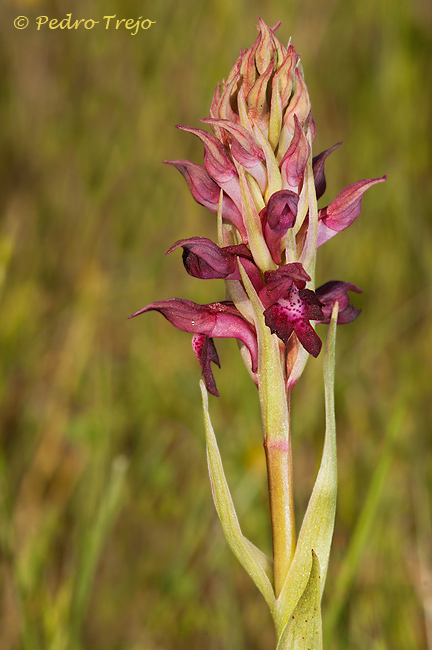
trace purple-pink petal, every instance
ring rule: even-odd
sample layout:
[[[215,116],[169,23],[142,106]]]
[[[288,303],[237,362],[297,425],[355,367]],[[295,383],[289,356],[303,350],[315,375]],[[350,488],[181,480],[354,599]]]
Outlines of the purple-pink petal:
[[[214,136],[203,130],[185,126],[178,125],[177,128],[195,135],[200,139],[204,146],[204,164],[207,171],[214,180],[218,183],[227,183],[237,172],[235,166],[226,149],[220,141]]]
[[[283,232],[285,234],[289,228],[293,227],[295,223],[299,198],[297,194],[289,190],[281,190],[273,193],[267,204],[266,210],[267,212],[267,223],[271,229]]]
[[[202,370],[202,375],[208,392],[219,398],[219,393],[217,389],[211,366],[212,362],[220,367],[219,359],[213,339],[204,334],[195,334],[192,339],[192,347],[196,356],[200,363]]]
[[[298,289],[303,289],[311,278],[304,269],[300,262],[285,264],[274,271],[266,271],[264,275],[266,284],[260,293],[260,299],[265,307],[275,302],[282,297],[286,297],[287,293],[292,289],[293,282]]]
[[[297,214],[298,202],[299,198],[297,194],[289,190],[281,190],[274,193],[270,198],[265,208],[261,211],[260,215],[264,223],[264,236],[273,260],[277,264],[281,264],[281,240],[288,230],[294,226]]]
[[[210,337],[235,338],[243,342],[250,352],[252,369],[255,373],[257,368],[258,358],[257,340],[255,331],[251,324],[244,319],[232,302],[228,301],[219,302],[203,305],[179,298],[173,298],[154,302],[133,314],[131,318],[150,311],[158,311],[173,325],[178,329],[194,334],[205,334]]]
[[[172,165],[178,169],[183,176],[194,199],[200,204],[207,208],[212,212],[217,214],[219,205],[220,188],[216,182],[210,177],[204,168],[197,164],[183,159],[184,160],[165,161],[166,164]],[[241,235],[243,241],[247,243],[247,235],[241,214],[231,198],[224,194],[222,204],[222,216],[236,227]]]
[[[180,240],[168,249],[167,254],[181,247],[183,248],[183,263],[188,273],[193,276],[202,279],[224,279],[241,280],[241,276],[238,268],[237,257],[241,257],[253,262],[253,257],[248,247],[243,244],[230,246],[221,248],[208,238],[196,237]]]
[[[334,199],[330,205],[323,209],[319,210],[318,218],[319,218],[318,226],[317,247],[326,242],[337,233],[348,227],[357,217],[360,214],[362,198],[367,189],[386,180],[386,175],[380,178],[361,180],[347,187]]]
[[[341,141],[330,148],[321,153],[314,157],[312,163],[316,194],[317,199],[321,198],[325,191],[326,187],[326,181],[324,169],[324,165],[326,158],[342,144]]]
[[[299,320],[295,328],[295,332],[297,337],[302,345],[306,350],[310,354],[314,357],[318,357],[322,347],[322,343],[321,340],[311,325],[307,320]]]
[[[303,178],[305,169],[310,153],[310,147],[306,139],[304,132],[297,115],[294,115],[295,127],[293,138],[281,162],[280,167],[283,187],[294,189],[298,187]]]
[[[318,356],[322,346],[321,340],[309,322],[323,316],[318,299],[312,291],[305,289],[299,290],[293,285],[286,298],[281,298],[264,311],[265,321],[270,330],[274,333],[287,345],[289,339],[293,331],[305,349],[314,357]]]
[[[234,123],[228,120],[207,118],[200,121],[225,129],[231,135],[231,152],[233,157],[242,165],[246,168],[252,168],[265,159],[263,152],[258,146],[250,134],[242,125]]]
[[[339,311],[337,324],[345,324],[351,322],[357,318],[362,311],[350,304],[350,299],[348,295],[348,291],[352,291],[358,293],[362,293],[361,289],[355,285],[350,283],[339,281],[330,281],[316,289],[316,294],[322,304],[322,311],[325,317],[320,321],[324,323],[329,323],[334,304],[338,302]]]
[[[290,313],[288,313],[286,307],[290,305],[288,300],[281,299],[270,306],[264,311],[265,323],[270,329],[272,333],[274,333],[287,345],[289,339],[294,329],[294,322],[290,317]]]

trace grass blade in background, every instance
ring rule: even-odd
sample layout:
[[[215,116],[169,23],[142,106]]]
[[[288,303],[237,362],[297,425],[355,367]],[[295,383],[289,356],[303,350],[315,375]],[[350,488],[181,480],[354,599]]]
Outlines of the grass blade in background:
[[[324,638],[329,645],[333,642],[335,631],[354,580],[364,552],[372,534],[373,526],[379,507],[380,501],[388,475],[394,451],[394,444],[401,430],[405,414],[405,407],[398,405],[395,410],[389,422],[381,455],[371,480],[364,504],[347,550],[343,564],[331,594],[324,619]]]
[[[95,513],[94,522],[89,522],[89,527],[82,542],[81,555],[77,566],[77,570],[73,588],[70,625],[71,635],[75,647],[80,648],[79,637],[83,621],[87,613],[87,607],[95,574],[102,549],[110,530],[121,507],[125,496],[124,492],[128,462],[124,457],[117,457],[113,461],[105,490],[101,497],[97,512]]]

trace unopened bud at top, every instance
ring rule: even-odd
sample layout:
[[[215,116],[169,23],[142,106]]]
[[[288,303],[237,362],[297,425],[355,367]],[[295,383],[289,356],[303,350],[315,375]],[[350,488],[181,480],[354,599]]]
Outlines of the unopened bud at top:
[[[314,129],[310,114],[310,102],[299,58],[293,46],[284,47],[276,37],[275,32],[279,24],[271,29],[259,18],[259,35],[253,46],[241,54],[232,69],[226,81],[217,87],[213,99],[210,112],[212,118],[229,120],[240,124],[252,134],[258,127],[270,143],[278,161],[282,160],[289,146],[296,127],[295,115],[305,131]],[[226,142],[230,141],[226,134],[222,135],[217,124],[217,135]]]

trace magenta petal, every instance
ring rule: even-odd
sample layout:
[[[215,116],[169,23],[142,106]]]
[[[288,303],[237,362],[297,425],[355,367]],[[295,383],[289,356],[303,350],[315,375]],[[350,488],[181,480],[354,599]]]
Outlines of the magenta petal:
[[[283,118],[283,124],[279,144],[281,148],[281,143],[286,142],[287,149],[295,130],[295,117],[297,117],[301,125],[307,127],[307,123],[313,129],[314,125],[310,113],[310,102],[308,93],[302,73],[297,65],[294,70],[294,82],[293,93],[290,99]],[[282,144],[282,150],[285,154],[285,145]]]
[[[235,166],[223,144],[214,136],[203,130],[184,126],[177,125],[177,128],[195,135],[200,138],[204,146],[205,151],[204,156],[204,164],[207,171],[214,180],[218,183],[226,183],[237,173]]]
[[[167,254],[182,246],[183,250],[183,263],[188,273],[193,276],[202,279],[221,279],[225,278],[236,270],[235,258],[225,253],[213,242],[207,238],[195,237],[188,239],[180,240],[170,247]]]
[[[186,160],[177,160],[175,161],[165,161],[166,164],[172,165],[178,169],[183,176],[194,199],[200,204],[207,208],[216,215],[218,211],[220,192],[221,188],[210,177],[204,168],[199,165]],[[222,216],[236,227],[242,236],[243,241],[247,242],[247,237],[241,214],[231,198],[224,194],[222,205]]]
[[[321,319],[323,316],[319,301],[314,292],[306,289],[298,290],[294,284],[285,298],[281,298],[264,311],[265,321],[267,325],[286,345],[293,331],[294,331],[303,347],[314,357],[318,356],[322,345],[321,341],[309,321]]]
[[[348,295],[348,291],[353,291],[357,293],[362,293],[361,289],[355,285],[350,283],[339,281],[330,281],[316,289],[316,294],[322,304],[322,311],[325,317],[320,321],[326,324],[330,322],[332,310],[335,303],[337,300],[339,307],[338,319],[337,324],[345,324],[351,322],[357,318],[362,311],[350,304],[350,299]]]
[[[221,248],[208,238],[196,237],[177,241],[174,245],[170,247],[166,254],[170,253],[180,247],[183,247],[183,263],[188,273],[194,277],[202,279],[224,279],[241,280],[241,276],[238,268],[237,257],[241,257],[251,261],[253,261],[252,255],[248,247],[243,244]]]
[[[245,320],[235,306],[231,302],[214,303],[214,308],[219,311],[215,325],[210,335],[217,338],[235,338],[243,342],[247,347],[251,356],[251,363],[252,371],[256,373],[258,362],[258,350],[257,339],[255,331],[248,321]]]
[[[150,311],[158,311],[173,325],[178,329],[194,334],[205,334],[210,337],[235,338],[243,342],[247,347],[251,355],[252,369],[255,373],[257,368],[258,358],[257,340],[254,328],[243,317],[232,302],[226,301],[203,305],[179,298],[174,298],[165,300],[154,302],[133,314],[131,318]]]
[[[311,140],[313,144],[316,134],[316,125],[312,115],[312,112],[310,111],[306,119],[305,124],[305,130],[309,127],[311,135]]]
[[[294,282],[298,289],[303,289],[311,278],[304,269],[301,263],[297,262],[284,265],[274,271],[267,271],[264,275],[266,285],[260,293],[260,298],[265,307],[283,297],[290,291]]]
[[[202,376],[203,376],[207,391],[217,397],[219,397],[219,393],[217,389],[211,366],[211,362],[216,363],[220,368],[220,364],[218,354],[212,338],[210,338],[206,335],[199,334],[195,334],[192,339],[192,345],[194,352],[200,363],[202,370]]]
[[[315,291],[308,289],[300,289],[298,292],[300,299],[303,303],[306,315],[309,320],[313,320],[320,321],[323,317],[322,304],[320,300]]]
[[[323,209],[319,210],[318,235],[317,247],[332,237],[332,235],[329,231],[334,231],[334,234],[343,230],[349,226],[357,217],[360,214],[362,198],[367,189],[386,180],[386,175],[381,178],[361,180],[345,188],[334,200],[330,205]],[[322,223],[326,228],[322,228]]]
[[[265,219],[264,230],[264,235],[273,260],[277,264],[281,264],[281,240],[288,230],[294,226],[296,218],[298,202],[299,198],[297,194],[289,190],[281,190],[274,193],[270,198],[266,207],[261,211],[260,216]]]
[[[337,324],[347,324],[355,320],[360,314],[362,310],[357,308],[353,305],[348,305],[342,312],[338,313],[338,317]],[[330,317],[328,321],[330,323]],[[325,322],[327,321],[322,321]]]
[[[297,295],[291,295],[287,300],[282,298],[264,311],[265,321],[270,330],[274,333],[287,345],[289,338],[294,330],[302,346],[314,357],[318,356],[322,346],[320,339],[311,325],[305,311],[301,298]]]
[[[317,234],[317,248],[328,241],[336,235],[337,231],[330,228],[325,225],[322,221],[318,221]]]
[[[299,198],[297,194],[289,190],[281,190],[273,193],[267,204],[267,223],[272,230],[276,230],[285,234],[289,228],[293,227],[295,223]]]
[[[282,177],[283,187],[296,189],[303,179],[305,169],[310,153],[310,147],[306,139],[304,132],[297,115],[294,115],[295,127],[293,138],[280,164],[280,169]]]
[[[213,211],[214,207],[218,205],[219,199],[220,189],[216,183],[212,180],[204,169],[199,165],[188,160],[180,159],[182,160],[164,161],[165,163],[173,166],[180,171],[184,178],[193,197],[197,202]]]
[[[250,133],[242,126],[234,123],[229,120],[220,120],[211,118],[207,118],[200,121],[225,129],[231,135],[231,152],[233,157],[242,165],[246,168],[252,168],[265,159],[265,157],[262,151],[255,142]]]
[[[322,348],[322,344],[321,340],[313,328],[308,321],[299,321],[299,322],[295,330],[297,336],[300,342],[309,354],[316,358],[319,354]]]
[[[340,142],[316,156],[314,157],[312,162],[315,185],[316,195],[318,200],[324,193],[326,188],[326,180],[324,170],[324,164],[327,157],[343,143]]]
[[[242,258],[241,263],[243,268],[253,285],[256,292],[259,294],[263,287],[263,281],[262,276],[260,271],[254,262],[249,260],[245,258]],[[237,279],[233,277],[231,277],[226,279]]]
[[[264,311],[265,321],[266,325],[270,328],[271,332],[276,334],[286,345],[294,329],[294,323],[287,312],[286,307],[287,300],[281,299],[279,301],[273,304]]]
[[[206,333],[210,335],[216,320],[216,315],[213,310],[209,309],[209,305],[201,305],[187,300],[176,298],[172,298],[166,300],[156,301],[136,312],[128,318],[133,318],[144,313],[151,311],[157,311],[163,315],[170,323],[180,330],[191,333]]]

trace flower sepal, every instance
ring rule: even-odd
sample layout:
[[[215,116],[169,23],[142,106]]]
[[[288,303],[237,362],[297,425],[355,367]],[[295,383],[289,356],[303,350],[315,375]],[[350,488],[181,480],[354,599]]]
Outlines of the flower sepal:
[[[207,208],[216,215],[218,213],[220,193],[220,187],[209,175],[205,169],[199,165],[186,160],[182,159],[181,160],[165,161],[165,164],[170,164],[180,171],[186,182],[190,192],[196,202]],[[247,243],[247,237],[241,213],[231,198],[224,194],[222,204],[222,217],[228,221],[236,227],[240,234],[244,243]]]
[[[337,234],[351,225],[359,215],[361,210],[361,205],[364,193],[371,187],[386,180],[386,175],[380,178],[361,180],[343,189],[337,197],[326,207],[318,211],[318,219],[317,248]]]
[[[179,240],[169,248],[166,255],[181,247],[183,248],[183,261],[186,271],[192,276],[201,279],[208,279],[241,280],[237,262],[237,258],[241,258],[249,276],[258,292],[263,284],[260,272],[253,261],[253,257],[249,248],[243,244],[220,247],[208,238],[197,237]]]
[[[202,305],[183,299],[174,298],[151,303],[128,318],[132,318],[150,311],[158,311],[173,325],[178,329],[200,337],[193,339],[193,349],[201,365],[202,373],[208,391],[215,396],[219,396],[211,369],[211,362],[219,364],[218,356],[213,343],[206,340],[203,336],[208,339],[217,338],[235,338],[245,345],[249,352],[252,372],[256,372],[258,364],[258,351],[256,334],[253,327],[240,313],[231,301],[226,301]]]

